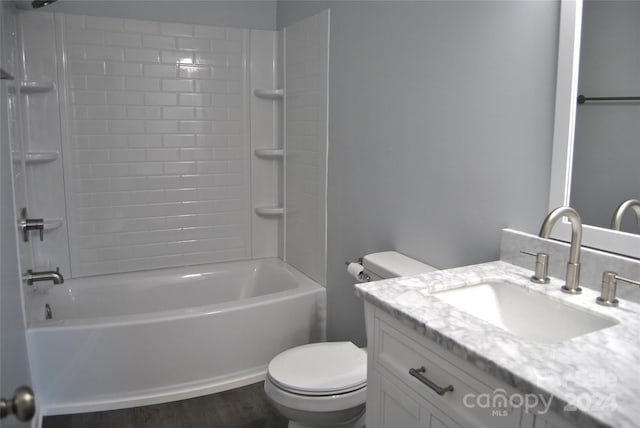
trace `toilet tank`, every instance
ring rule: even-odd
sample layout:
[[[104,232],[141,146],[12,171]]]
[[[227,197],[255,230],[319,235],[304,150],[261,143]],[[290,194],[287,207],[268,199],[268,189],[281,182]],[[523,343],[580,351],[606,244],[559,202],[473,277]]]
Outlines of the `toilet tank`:
[[[376,280],[385,279],[402,276],[410,276],[437,270],[436,268],[408,257],[395,251],[386,251],[371,254],[364,256],[362,263],[366,273],[371,277],[371,280]]]
[[[385,279],[402,276],[408,276],[435,271],[437,269],[433,267],[406,256],[395,251],[382,252],[374,253],[364,256],[362,263],[365,272],[369,276],[371,281],[375,281]],[[365,317],[366,335],[368,339],[373,332],[373,305],[365,305],[365,309],[364,313]]]

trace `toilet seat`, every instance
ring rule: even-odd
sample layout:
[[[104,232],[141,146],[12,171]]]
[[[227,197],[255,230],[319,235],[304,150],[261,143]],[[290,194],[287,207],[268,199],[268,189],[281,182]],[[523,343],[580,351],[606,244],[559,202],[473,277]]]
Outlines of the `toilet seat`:
[[[332,396],[354,392],[366,386],[367,353],[350,342],[329,342],[304,345],[287,350],[273,358],[268,367],[268,379],[277,387],[290,393],[306,396]]]

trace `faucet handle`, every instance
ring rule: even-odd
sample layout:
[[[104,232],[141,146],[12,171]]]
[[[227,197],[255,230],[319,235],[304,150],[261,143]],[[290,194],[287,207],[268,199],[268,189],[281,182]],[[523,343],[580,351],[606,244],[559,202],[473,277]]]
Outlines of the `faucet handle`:
[[[23,234],[23,238],[24,242],[29,242],[29,232],[33,230],[39,231],[40,241],[44,241],[44,219],[40,218],[28,218],[27,212],[27,208],[22,208],[21,213],[21,217],[18,223],[18,225],[21,230]]]
[[[640,281],[637,281],[618,276],[616,272],[610,271],[603,272],[601,291],[601,296],[596,298],[596,302],[600,305],[618,307],[619,302],[616,296],[617,281],[621,281],[633,285],[640,287]]]
[[[548,276],[548,257],[549,257],[547,253],[534,253],[526,251],[520,251],[520,253],[531,256],[534,256],[536,259],[535,274],[529,278],[531,281],[538,284],[546,284],[550,282],[550,278]]]

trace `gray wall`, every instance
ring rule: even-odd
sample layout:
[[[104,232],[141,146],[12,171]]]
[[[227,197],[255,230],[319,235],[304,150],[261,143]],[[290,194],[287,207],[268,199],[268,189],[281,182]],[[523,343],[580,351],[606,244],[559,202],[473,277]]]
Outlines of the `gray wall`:
[[[331,9],[329,156],[328,197],[328,336],[330,340],[353,340],[359,344],[365,344],[362,304],[353,294],[352,279],[345,273],[344,262],[375,251],[394,249],[442,269],[498,259],[501,227],[509,227],[536,233],[547,210],[554,106],[559,10],[558,1],[426,2],[278,2],[278,24],[280,28],[329,5]]]
[[[179,0],[162,0],[158,1],[142,0],[58,0],[58,2],[41,10],[55,12],[96,16],[108,16],[112,17],[207,25],[211,25],[268,30],[276,29],[276,0],[259,0],[255,1],[237,0],[215,0],[201,1]]]
[[[571,189],[571,205],[578,210],[584,223],[609,228],[614,210],[623,201],[631,198],[640,199],[640,120],[640,103],[590,103],[578,105]],[[638,27],[640,20],[640,2],[602,1],[587,1],[584,5],[580,60],[579,93],[592,97],[623,96],[640,96],[640,34]],[[630,211],[625,217],[621,230],[640,234],[640,225],[636,224],[634,216]]]

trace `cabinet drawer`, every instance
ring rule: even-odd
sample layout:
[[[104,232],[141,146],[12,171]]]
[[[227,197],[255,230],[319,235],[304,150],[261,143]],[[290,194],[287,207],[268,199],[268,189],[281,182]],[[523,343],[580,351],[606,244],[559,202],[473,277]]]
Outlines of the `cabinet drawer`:
[[[378,369],[401,381],[430,403],[457,421],[474,428],[484,427],[489,428],[512,428],[521,425],[521,408],[514,408],[508,404],[509,392],[501,388],[494,388],[478,380],[416,342],[402,332],[381,319],[377,318],[375,324],[375,364]],[[410,374],[409,369],[426,368],[421,375],[440,387],[452,386],[454,390],[439,395],[432,389]]]
[[[379,375],[380,379],[379,396],[377,408],[369,410],[377,413],[377,419],[379,422],[379,428],[463,428],[448,416],[425,400],[416,401],[417,397],[413,391],[409,389],[404,385],[399,385],[388,379],[383,375]]]

